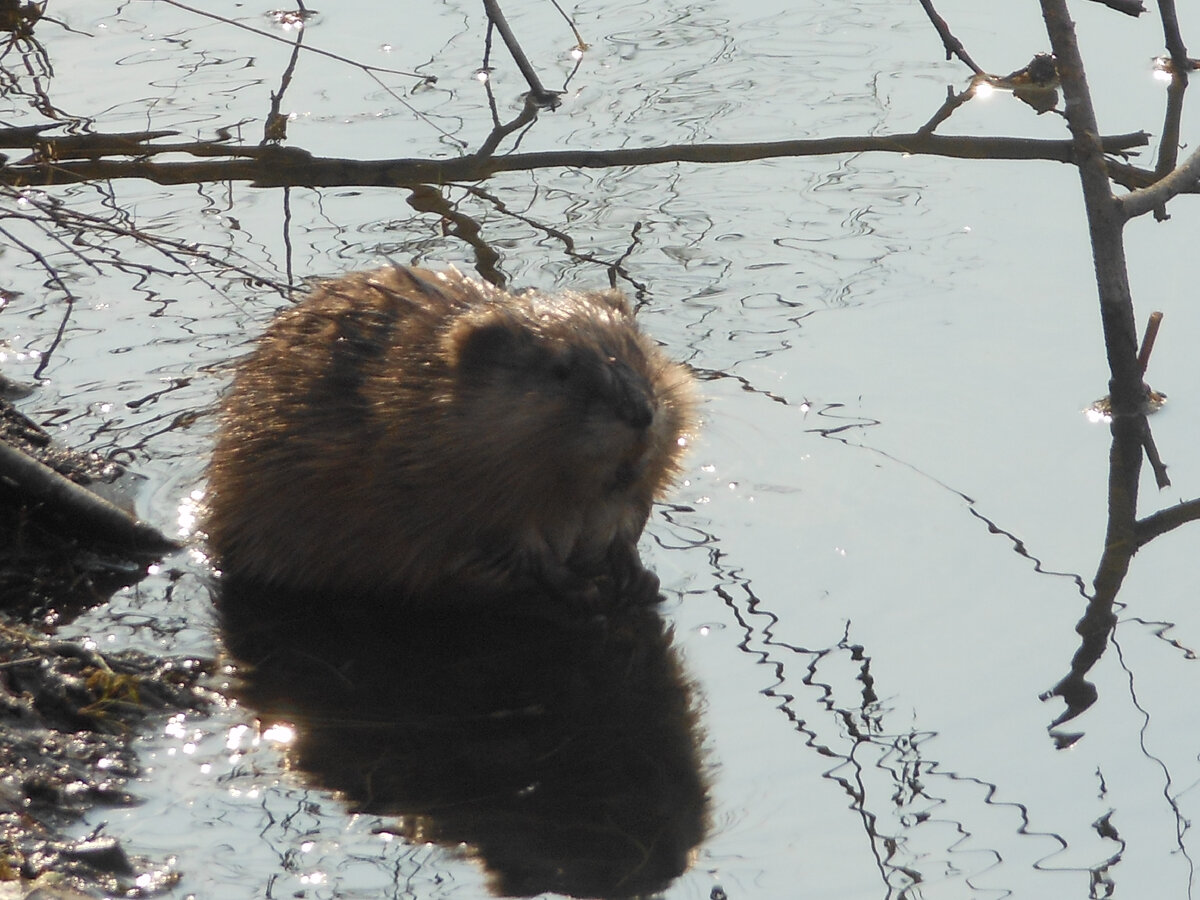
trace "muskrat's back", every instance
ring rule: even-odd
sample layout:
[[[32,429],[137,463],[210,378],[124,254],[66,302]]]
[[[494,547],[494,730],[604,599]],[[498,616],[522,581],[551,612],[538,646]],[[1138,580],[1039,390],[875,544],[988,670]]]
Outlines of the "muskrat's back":
[[[601,583],[619,594],[647,598],[657,593],[657,580],[640,565],[635,545],[651,506],[675,475],[693,413],[691,376],[637,330],[629,305],[618,292],[513,295],[450,271],[392,267],[322,283],[307,300],[280,315],[236,370],[209,473],[209,537],[223,570],[238,577],[281,588],[344,593],[384,593],[404,599],[489,596],[537,588],[574,597],[593,596]]]

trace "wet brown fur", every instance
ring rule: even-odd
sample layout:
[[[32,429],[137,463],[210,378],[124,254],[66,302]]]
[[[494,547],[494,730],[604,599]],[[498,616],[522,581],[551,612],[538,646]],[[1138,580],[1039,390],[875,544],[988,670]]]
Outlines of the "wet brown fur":
[[[568,596],[591,596],[602,583],[619,593],[657,594],[657,580],[642,568],[635,546],[652,505],[673,479],[693,418],[692,378],[638,330],[621,293],[510,294],[457,273],[394,266],[324,282],[304,302],[280,315],[236,370],[209,473],[207,532],[221,567],[233,575],[285,589],[390,594],[408,598],[491,596],[540,586]]]

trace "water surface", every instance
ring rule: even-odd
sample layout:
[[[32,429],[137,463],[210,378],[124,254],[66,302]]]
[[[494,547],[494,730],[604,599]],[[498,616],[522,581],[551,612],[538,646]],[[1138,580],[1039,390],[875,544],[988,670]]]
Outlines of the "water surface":
[[[1199,736],[1194,647],[1200,642],[1192,527],[1158,538],[1134,558],[1110,648],[1090,673],[1099,700],[1051,739],[1062,701],[1037,699],[1067,672],[1106,530],[1109,431],[1080,413],[1108,387],[1078,176],[1061,164],[858,154],[742,163],[519,172],[445,190],[456,211],[477,221],[513,286],[600,286],[620,259],[646,328],[703,378],[703,431],[676,494],[651,517],[642,553],[662,577],[675,649],[699,699],[712,824],[691,868],[665,896],[775,898],[1193,896]],[[8,376],[43,383],[21,407],[73,446],[119,453],[147,480],[138,511],[167,531],[184,527],[212,434],[211,410],[233,359],[288,300],[275,284],[393,260],[473,267],[473,251],[396,189],[268,190],[232,183],[169,188],[132,180],[40,190],[4,202],[4,224],[66,273],[76,299],[56,344],[66,305],[36,261],[10,243],[3,248],[10,299],[0,312],[0,359]],[[590,49],[576,62],[570,33],[549,5],[506,3],[509,19],[560,105],[519,136],[519,150],[594,149],[895,133],[916,130],[970,74],[949,61],[917,3],[630,3],[616,0],[571,10]],[[136,809],[96,811],[81,834],[101,823],[134,853],[169,859],[185,875],[172,896],[479,897],[487,892],[482,869],[458,848],[396,838],[288,765],[288,731],[239,703],[204,718],[181,718],[139,741],[146,768]],[[369,158],[456,156],[476,149],[492,128],[487,95],[479,79],[485,24],[477,3],[389,6],[349,1],[321,9],[304,41],[363,63],[437,76],[437,84],[385,73],[380,84],[344,61],[303,55],[284,97],[289,143],[318,155]],[[57,107],[101,130],[169,129],[207,139],[224,127],[254,144],[291,52],[287,46],[165,4],[59,2],[36,32],[55,68],[41,83]],[[1167,314],[1148,380],[1171,398],[1152,425],[1174,485],[1160,494],[1145,473],[1141,514],[1200,494],[1193,230],[1194,204],[1180,197],[1167,224],[1139,219],[1126,230],[1137,315]],[[64,629],[106,647],[220,655],[207,564],[199,546]],[[1159,27],[1080,2],[1075,11],[1105,132],[1160,131],[1165,95],[1148,64],[1162,43]],[[980,64],[1003,75],[1048,47],[1035,4],[1002,14],[959,0],[939,9]],[[98,265],[76,257],[36,223],[49,202],[109,222],[119,213],[142,231],[207,249],[210,260],[77,226]],[[943,133],[1065,138],[1062,120],[1001,95],[962,107]],[[497,41],[490,85],[501,120],[517,115],[524,83]],[[205,9],[288,39],[261,8],[209,3]],[[25,76],[3,117],[15,126],[42,123]],[[1200,20],[1184,9],[1184,38],[1200,33]]]

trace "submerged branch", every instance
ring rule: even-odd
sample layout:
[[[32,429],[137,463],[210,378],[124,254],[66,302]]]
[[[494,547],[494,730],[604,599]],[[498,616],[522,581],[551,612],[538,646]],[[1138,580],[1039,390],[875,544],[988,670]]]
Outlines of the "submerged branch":
[[[134,518],[123,510],[65,477],[33,457],[0,439],[0,477],[9,485],[14,486],[21,497],[60,517],[69,524],[69,530],[93,535],[109,543],[134,551],[138,550],[157,553],[178,548],[178,544],[150,526]]]

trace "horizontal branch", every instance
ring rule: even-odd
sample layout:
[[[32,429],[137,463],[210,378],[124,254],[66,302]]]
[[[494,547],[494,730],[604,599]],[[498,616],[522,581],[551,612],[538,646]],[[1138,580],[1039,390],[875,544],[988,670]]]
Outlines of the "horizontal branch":
[[[923,133],[884,136],[863,136],[737,144],[670,145],[656,148],[581,151],[573,150],[515,153],[497,157],[468,156],[442,160],[422,159],[360,160],[315,157],[299,148],[243,148],[211,143],[144,149],[148,151],[227,156],[221,160],[158,162],[148,159],[59,161],[0,167],[0,183],[16,186],[47,186],[102,180],[138,178],[161,184],[207,183],[225,181],[245,181],[261,187],[403,186],[417,184],[480,181],[497,173],[552,168],[608,168],[683,162],[719,164],[781,158],[883,152],[971,159],[1038,160],[1072,163],[1074,158],[1071,141],[997,137],[960,137]],[[1102,138],[1105,152],[1116,153],[1148,144],[1144,131]]]

